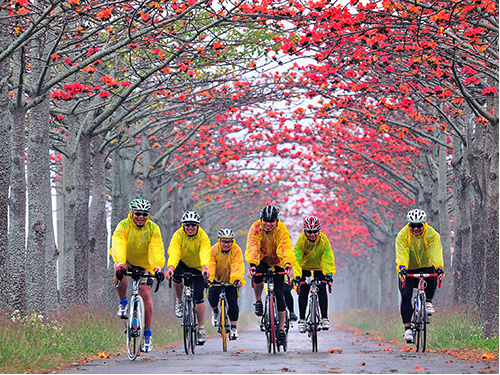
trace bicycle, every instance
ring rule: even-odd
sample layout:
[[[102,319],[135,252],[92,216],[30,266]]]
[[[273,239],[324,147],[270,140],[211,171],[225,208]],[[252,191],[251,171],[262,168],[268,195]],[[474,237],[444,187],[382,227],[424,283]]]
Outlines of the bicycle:
[[[226,287],[234,287],[234,285],[230,283],[211,282],[209,287],[220,287],[221,289],[219,296],[218,307],[219,312],[217,322],[217,331],[221,334],[223,351],[227,351],[228,338],[230,331],[230,322],[228,314],[227,300],[226,295]]]
[[[201,275],[193,274],[186,271],[182,276],[184,284],[183,293],[183,316],[182,320],[183,334],[184,348],[187,355],[190,351],[194,355],[198,339],[198,326],[196,308],[194,297],[193,283],[192,278],[195,277],[204,277]],[[172,286],[172,278],[170,278],[169,285],[170,289]]]
[[[279,323],[276,299],[274,291],[274,281],[273,276],[278,275],[286,275],[286,272],[273,272],[272,269],[268,269],[266,273],[256,273],[252,279],[252,287],[254,287],[254,278],[262,276],[264,278],[264,282],[267,286],[267,290],[265,302],[264,314],[261,319],[260,330],[266,334],[267,345],[268,353],[280,351],[280,344],[275,341],[279,330]],[[285,319],[284,330],[287,338],[288,337],[289,321],[288,311],[285,308]],[[287,339],[283,345],[282,343],[283,351],[287,351]]]
[[[412,319],[410,325],[411,329],[412,329],[415,352],[418,352],[420,347],[422,352],[425,352],[426,346],[426,338],[427,332],[426,325],[430,323],[427,315],[426,306],[426,298],[425,289],[426,283],[424,279],[430,277],[437,277],[437,274],[420,273],[416,274],[407,274],[406,277],[419,278],[418,286],[418,290],[414,298],[413,311]],[[438,278],[438,287],[441,288],[441,279]],[[406,280],[402,287],[404,288]]]
[[[319,327],[320,323],[319,296],[318,298],[319,285],[324,284],[328,284],[330,294],[332,291],[331,286],[332,285],[325,280],[321,280],[308,276],[305,280],[299,283],[299,289],[301,285],[306,284],[310,286],[308,310],[306,318],[306,330],[310,339],[311,337],[312,345],[312,352],[318,352],[317,341],[317,334],[320,329]],[[300,288],[297,292],[297,294],[300,294]]]
[[[131,277],[133,281],[132,286],[132,294],[128,306],[128,316],[126,324],[126,331],[127,353],[129,360],[135,360],[140,353],[144,338],[144,314],[145,316],[143,300],[139,293],[139,285],[147,285],[144,279],[152,278],[156,278],[156,276],[148,273],[146,270],[140,267],[130,267],[130,270],[125,273],[125,276]],[[160,284],[158,280],[154,291],[157,292]],[[120,279],[116,286],[117,289],[122,284]]]

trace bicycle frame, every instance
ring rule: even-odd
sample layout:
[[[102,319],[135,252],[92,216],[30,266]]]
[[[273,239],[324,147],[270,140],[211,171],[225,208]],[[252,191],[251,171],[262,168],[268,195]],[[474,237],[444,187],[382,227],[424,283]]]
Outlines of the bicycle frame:
[[[196,308],[194,297],[193,281],[192,280],[193,277],[203,277],[202,275],[194,274],[185,271],[182,276],[184,285],[183,290],[183,316],[182,321],[184,344],[186,354],[190,353],[194,354],[198,339],[198,326]],[[169,287],[172,288],[172,277],[169,278]]]
[[[140,353],[141,348],[144,338],[144,320],[145,316],[144,305],[142,298],[139,293],[139,288],[143,283],[144,279],[155,278],[155,275],[148,274],[143,268],[137,267],[131,267],[131,271],[127,271],[125,275],[132,278],[132,292],[128,307],[129,315],[126,323],[127,345],[127,355],[130,360],[135,360]],[[156,287],[154,291],[157,292],[159,287],[160,282],[157,282]],[[119,288],[121,284],[121,280],[119,280],[115,288]]]
[[[418,283],[417,292],[414,298],[412,320],[410,326],[412,330],[415,353],[418,352],[420,348],[423,353],[426,349],[426,338],[427,332],[426,325],[430,323],[428,319],[426,308],[426,298],[425,287],[426,285],[425,278],[433,277],[437,277],[437,274],[421,273],[416,274],[407,274],[407,277],[410,277],[419,279]],[[438,287],[441,287],[441,281],[438,277]],[[403,288],[406,286],[403,283]]]
[[[219,287],[221,288],[219,296],[218,306],[219,314],[217,324],[217,330],[221,335],[223,347],[223,352],[227,351],[227,345],[230,327],[228,312],[226,292],[226,287],[235,286],[230,283],[223,283],[213,282],[209,284],[212,287]]]
[[[268,353],[280,351],[280,345],[278,344],[276,339],[279,331],[279,321],[275,294],[274,289],[274,280],[273,276],[278,275],[286,275],[286,272],[273,272],[271,268],[265,273],[256,273],[252,279],[252,287],[254,287],[254,278],[262,276],[264,284],[267,285],[267,290],[264,309],[264,314],[261,320],[260,328],[266,335]],[[285,309],[286,314],[284,328],[286,335],[288,334],[289,324],[288,313]],[[283,345],[283,350],[287,351],[287,344]]]
[[[305,280],[299,283],[299,289],[301,284],[302,285],[306,284],[310,286],[308,311],[306,319],[306,328],[308,335],[311,339],[312,345],[312,351],[317,353],[317,334],[319,330],[320,319],[319,302],[318,292],[320,284],[328,284],[329,288],[329,292],[331,293],[331,285],[326,281],[317,279],[311,276],[307,276]],[[297,292],[299,294],[300,292],[300,288]]]

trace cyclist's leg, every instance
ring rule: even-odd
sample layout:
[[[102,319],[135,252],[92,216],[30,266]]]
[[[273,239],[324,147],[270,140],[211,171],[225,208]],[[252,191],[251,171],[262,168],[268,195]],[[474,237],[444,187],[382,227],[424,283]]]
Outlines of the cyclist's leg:
[[[328,297],[326,289],[326,284],[319,284],[318,293],[319,304],[321,317],[323,319],[328,319]],[[320,271],[314,271],[314,277],[320,280],[324,280],[325,278],[324,274]]]
[[[182,277],[184,273],[189,268],[181,261],[179,261],[179,262],[173,273],[173,284],[174,292],[178,301],[182,301],[183,284],[183,280]]]
[[[208,300],[210,305],[212,309],[216,309],[218,304],[219,297],[221,289],[221,287],[215,287],[213,286],[208,289]]]
[[[194,299],[196,311],[198,319],[198,325],[200,330],[204,330],[205,303],[204,300],[204,294],[205,286],[204,281],[202,277],[193,277],[193,283]],[[197,275],[201,275],[202,271],[192,268],[191,267],[190,272]]]
[[[435,292],[437,288],[437,277],[430,277],[425,279],[426,285],[425,290],[426,298],[426,302],[432,302]],[[428,273],[436,273],[436,271],[434,267],[428,267],[430,268],[426,268],[421,272]]]
[[[286,315],[286,306],[283,293],[284,286],[284,282],[285,278],[284,275],[276,275],[272,278],[274,278],[274,290],[276,298],[277,307],[279,323],[279,330],[284,330],[285,319]],[[284,269],[275,265],[275,272],[283,272]]]
[[[299,320],[305,320],[306,315],[306,311],[308,303],[308,299],[310,288],[310,286],[306,284],[301,284],[299,290]],[[302,274],[301,282],[305,281],[305,278],[311,276],[311,272],[308,270],[304,270],[303,269]]]
[[[127,278],[123,277],[121,281],[120,287],[116,288],[118,296],[120,300],[124,300],[126,298],[127,284]],[[115,273],[114,278],[114,282],[115,288],[118,283],[118,280]],[[123,265],[123,266],[128,272],[129,266],[128,262]],[[114,265],[114,269],[116,270],[116,265]]]
[[[263,278],[264,277],[260,276],[258,277],[254,277],[254,292],[256,300],[256,302],[258,301],[262,302],[262,292],[264,288]],[[269,267],[269,266],[264,263],[261,262],[256,268],[256,273],[266,273]]]
[[[285,300],[286,306],[290,313],[293,313],[294,311],[294,301],[291,293],[292,287],[292,286],[285,282],[283,291]]]
[[[232,325],[236,325],[239,318],[239,310],[237,292],[237,288],[233,286],[234,287],[230,287],[226,288],[226,295],[228,306],[228,315]]]
[[[413,311],[412,304],[412,300],[413,290],[417,281],[419,280],[412,278],[406,278],[406,282],[404,290],[402,286],[401,280],[398,281],[399,285],[399,289],[401,294],[401,302],[400,309],[402,320],[405,330],[410,328],[410,324]],[[409,273],[413,273],[413,270],[408,272]]]
[[[151,327],[152,320],[154,309],[153,302],[151,296],[151,284],[153,283],[153,279],[147,279],[148,283],[145,285],[140,285],[139,289],[139,293],[143,300],[145,312],[144,323],[145,321],[145,329],[150,329]]]

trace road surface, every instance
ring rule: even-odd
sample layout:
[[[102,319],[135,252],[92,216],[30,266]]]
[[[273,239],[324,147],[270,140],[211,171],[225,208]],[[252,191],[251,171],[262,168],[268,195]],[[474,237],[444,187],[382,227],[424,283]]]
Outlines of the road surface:
[[[115,356],[110,358],[94,360],[56,372],[62,374],[76,373],[101,374],[156,374],[160,373],[167,374],[262,374],[291,372],[303,374],[340,373],[381,373],[427,374],[431,373],[448,374],[499,373],[498,360],[459,360],[449,355],[432,352],[418,353],[402,351],[403,346],[370,339],[367,335],[362,335],[333,328],[329,331],[323,331],[318,334],[318,353],[312,353],[311,349],[312,345],[306,334],[300,334],[295,326],[289,332],[289,346],[287,351],[274,354],[267,354],[265,336],[255,325],[240,331],[240,337],[234,341],[228,341],[228,352],[223,352],[220,336],[209,336],[206,345],[196,347],[195,354],[186,355],[182,343],[168,348],[156,349],[147,354],[142,354],[134,361],[129,361],[126,355]]]

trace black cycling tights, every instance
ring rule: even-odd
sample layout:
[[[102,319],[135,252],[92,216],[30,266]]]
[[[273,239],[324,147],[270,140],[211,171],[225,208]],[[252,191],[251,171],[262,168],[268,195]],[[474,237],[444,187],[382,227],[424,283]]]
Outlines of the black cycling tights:
[[[299,291],[299,319],[304,320],[305,318],[308,301],[309,296],[310,286],[306,284],[301,284]],[[319,287],[318,296],[321,318],[328,318],[328,298],[326,288],[326,284],[322,283]],[[325,280],[325,277],[321,271],[314,271],[314,277],[321,280]],[[311,276],[311,271],[307,270],[303,270],[302,275],[301,281],[304,281],[306,277]]]
[[[238,321],[239,315],[239,308],[237,300],[238,296],[237,295],[237,289],[234,285],[230,287],[226,287],[226,296],[228,308],[228,315],[231,322]],[[213,308],[217,307],[219,299],[219,295],[222,287],[215,286],[209,288],[208,299],[211,306]]]
[[[411,322],[412,314],[413,313],[412,302],[413,289],[418,288],[418,284],[419,280],[415,278],[406,278],[405,288],[403,290],[401,280],[399,280],[399,289],[401,293],[401,305],[400,307],[403,324],[407,324]],[[427,300],[432,300],[434,294],[437,287],[437,277],[431,277],[425,279],[426,284],[425,291]],[[413,270],[408,270],[408,274],[419,273],[435,273],[435,267],[428,267],[426,268],[421,268]]]
[[[285,304],[283,292],[285,276],[283,275],[273,275],[274,285],[274,290],[276,298],[278,312],[285,311],[286,307]],[[270,267],[263,263],[260,263],[256,268],[256,273],[266,273]],[[274,272],[282,272],[285,270],[282,268],[274,265]],[[255,277],[254,280],[255,283],[259,283],[263,281],[263,276],[259,277]]]

